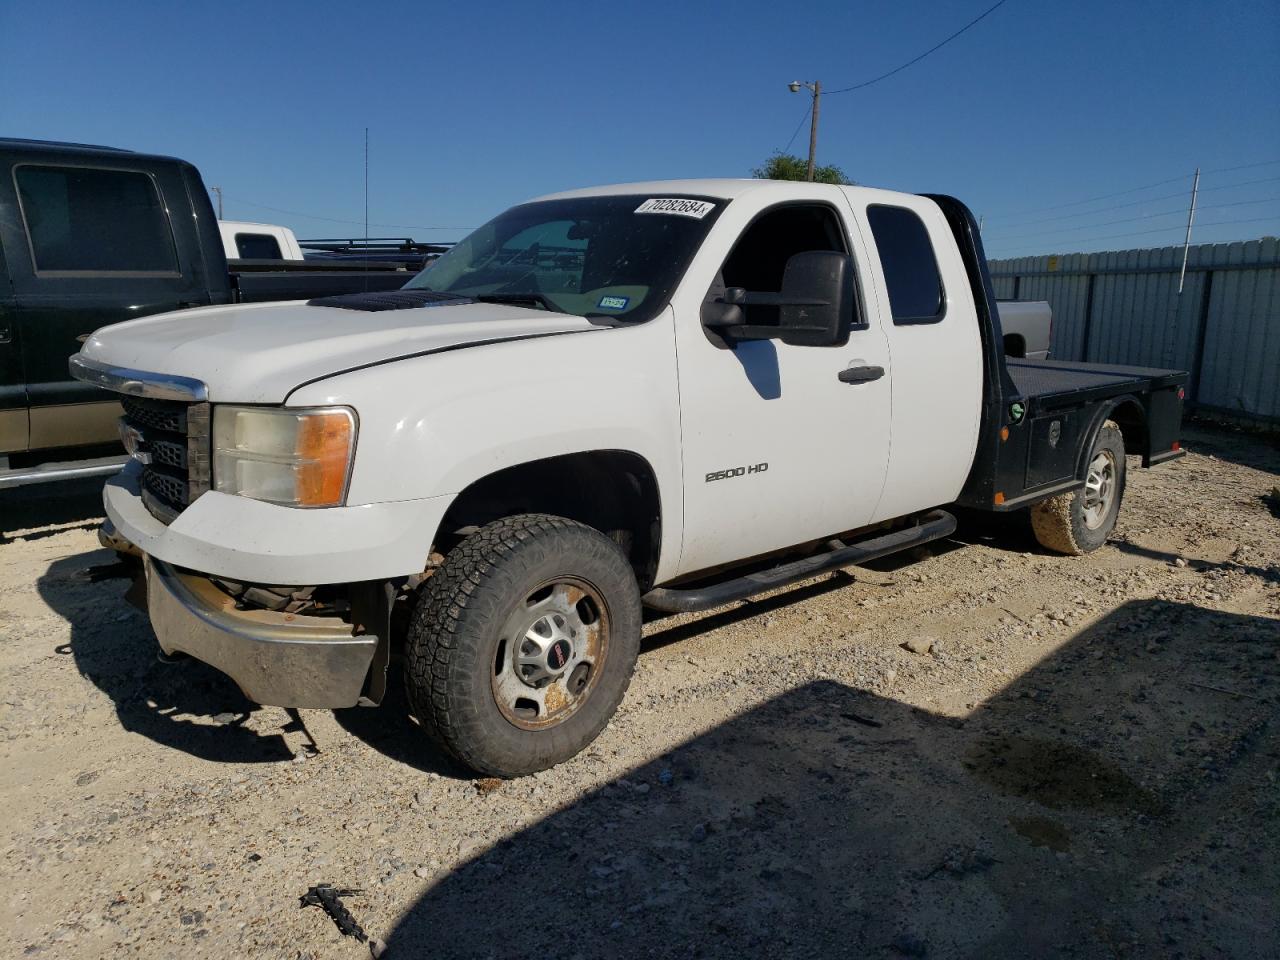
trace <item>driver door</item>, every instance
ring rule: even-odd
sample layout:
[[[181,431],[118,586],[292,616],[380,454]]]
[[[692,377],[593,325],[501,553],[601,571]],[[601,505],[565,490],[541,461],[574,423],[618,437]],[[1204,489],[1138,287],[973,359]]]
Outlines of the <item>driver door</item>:
[[[862,306],[845,347],[792,346],[775,339],[725,342],[702,328],[696,304],[683,297],[675,310],[683,449],[684,529],[679,574],[690,573],[826,537],[868,524],[881,497],[889,457],[891,368],[887,340],[875,317]],[[786,261],[794,254],[811,250],[834,250],[852,255],[863,278],[867,254],[855,229],[843,212],[828,204],[808,202],[781,204],[761,210],[741,227],[743,197],[727,211],[712,236],[735,230],[736,241],[706,287],[709,298],[735,285],[753,292],[779,292]],[[859,378],[838,376],[848,368],[878,368],[884,373]],[[863,304],[865,280],[859,280],[857,298]],[[769,323],[765,315],[747,321]],[[694,268],[687,279],[698,284]]]

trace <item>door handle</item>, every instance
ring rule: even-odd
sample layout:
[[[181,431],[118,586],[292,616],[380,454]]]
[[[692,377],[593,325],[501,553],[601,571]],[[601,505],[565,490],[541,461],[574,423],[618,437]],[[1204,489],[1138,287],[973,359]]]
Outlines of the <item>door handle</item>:
[[[847,368],[838,374],[839,382],[854,384],[869,382],[880,379],[885,373],[883,366],[856,366]]]
[[[11,343],[13,338],[11,329],[7,326],[0,326],[0,344],[6,344]]]

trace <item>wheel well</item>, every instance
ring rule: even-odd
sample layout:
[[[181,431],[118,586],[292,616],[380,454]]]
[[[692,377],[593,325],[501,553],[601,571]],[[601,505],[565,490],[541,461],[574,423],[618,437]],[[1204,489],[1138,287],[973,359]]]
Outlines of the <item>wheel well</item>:
[[[1123,437],[1126,454],[1147,456],[1148,443],[1146,414],[1141,404],[1134,400],[1123,400],[1107,413],[1107,419],[1114,421],[1119,427]]]
[[[1004,335],[1003,340],[1004,352],[1006,356],[1017,358],[1025,358],[1026,354],[1026,342],[1023,335],[1015,333],[1009,333]]]
[[[500,518],[525,513],[547,513],[572,519],[598,529],[617,542],[630,559],[642,589],[649,587],[656,572],[661,536],[661,509],[656,477],[648,461],[636,454],[625,451],[591,451],[548,458],[509,467],[473,482],[460,493],[443,518],[435,549],[443,554],[474,529]]]

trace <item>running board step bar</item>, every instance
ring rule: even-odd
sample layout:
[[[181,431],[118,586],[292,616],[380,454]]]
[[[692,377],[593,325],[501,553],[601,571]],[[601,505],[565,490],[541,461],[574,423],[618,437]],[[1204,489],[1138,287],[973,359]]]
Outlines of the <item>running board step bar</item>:
[[[720,583],[687,589],[662,587],[651,590],[641,598],[646,606],[668,613],[697,612],[740,600],[836,569],[865,562],[948,536],[957,529],[957,521],[953,515],[943,510],[934,510],[920,518],[919,524],[850,545],[841,545],[827,552],[807,557]]]
[[[129,461],[129,457],[124,455],[80,461],[46,463],[28,468],[15,468],[7,470],[0,470],[0,489],[87,477],[108,476],[117,473]]]

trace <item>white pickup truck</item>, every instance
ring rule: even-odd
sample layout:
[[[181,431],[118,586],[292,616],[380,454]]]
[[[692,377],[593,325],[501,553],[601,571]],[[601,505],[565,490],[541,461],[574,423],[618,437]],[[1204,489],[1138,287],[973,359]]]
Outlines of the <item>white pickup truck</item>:
[[[304,260],[304,255],[295,234],[290,228],[278,225],[253,222],[218,220],[218,228],[227,260],[247,259],[272,260]]]
[[[822,184],[712,180],[627,184],[557,194],[514,207],[478,229],[399,290],[282,304],[211,307],[119,324],[91,335],[71,364],[75,376],[118,392],[125,411],[121,432],[135,461],[105,487],[106,510],[118,533],[144,552],[149,611],[161,648],[212,663],[261,704],[338,708],[381,701],[393,651],[403,648],[408,699],[424,730],[460,762],[488,775],[515,776],[546,768],[577,753],[603,729],[623,697],[639,651],[642,610],[699,611],[951,534],[950,504],[1000,511],[1032,507],[1035,532],[1050,549],[1080,554],[1104,543],[1122,501],[1127,451],[1148,465],[1177,457],[1184,373],[1007,359],[975,222],[955,199]],[[391,609],[409,606],[407,636],[392,632]]]
[[[997,300],[997,308],[1003,334],[1004,352],[1008,357],[1042,360],[1049,358],[1052,329],[1052,306],[1046,301],[1014,300]]]

